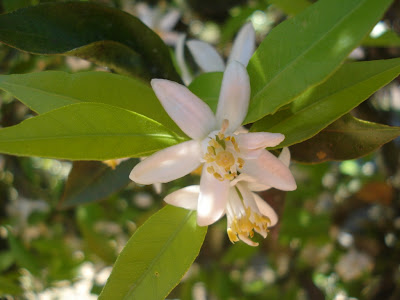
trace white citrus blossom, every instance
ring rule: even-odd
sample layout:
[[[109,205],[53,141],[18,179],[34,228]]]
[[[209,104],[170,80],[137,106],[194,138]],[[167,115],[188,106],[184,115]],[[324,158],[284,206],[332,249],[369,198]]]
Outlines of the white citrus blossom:
[[[149,157],[135,166],[130,175],[131,180],[143,184],[163,183],[177,179],[191,172],[204,164],[200,182],[200,188],[197,206],[197,221],[200,226],[204,226],[212,224],[224,214],[230,191],[230,182],[246,174],[262,185],[284,190],[296,190],[296,183],[288,167],[264,148],[276,146],[283,141],[284,135],[277,133],[258,132],[250,133],[241,133],[237,132],[246,116],[250,97],[250,87],[249,78],[245,68],[241,63],[234,61],[228,65],[223,77],[216,115],[214,115],[208,105],[192,93],[184,86],[171,81],[160,79],[153,79],[151,83],[156,94],[166,111],[175,122],[192,140],[187,141],[162,150]]]
[[[213,46],[207,43],[199,40],[188,40],[187,45],[195,61],[204,72],[223,72],[226,66],[223,59]],[[228,60],[227,64],[233,61],[238,61],[246,67],[255,49],[255,32],[251,22],[248,22],[240,29],[234,41]]]
[[[179,20],[181,16],[181,12],[177,9],[171,8],[164,9],[157,6],[153,8],[145,3],[140,3],[135,5],[131,11],[137,14],[138,18],[146,25],[157,33],[167,45],[174,46],[176,43],[180,34],[172,30]]]
[[[258,246],[258,243],[251,240],[255,231],[266,238],[268,231],[268,227],[272,227],[277,223],[278,219],[277,215],[271,206],[264,201],[261,197],[253,192],[268,190],[270,187],[261,184],[246,174],[242,173],[234,180],[230,181],[229,195],[225,209],[225,213],[227,217],[227,231],[229,239],[233,243],[241,240],[251,246]],[[198,206],[198,202],[200,191],[200,185],[193,185],[178,190],[166,196],[164,200],[169,204],[191,210],[196,210]],[[283,148],[279,158],[286,166],[289,166],[290,160],[290,153],[288,148]]]
[[[199,40],[190,40],[186,43],[195,61],[203,72],[223,72],[226,67],[224,60],[214,47],[207,43]],[[251,22],[248,22],[240,29],[234,41],[228,60],[227,65],[233,61],[238,61],[246,67],[255,50],[255,32]],[[185,35],[181,35],[178,39],[176,45],[176,54],[177,62],[181,70],[183,80],[187,86],[193,79],[189,71],[184,58]]]

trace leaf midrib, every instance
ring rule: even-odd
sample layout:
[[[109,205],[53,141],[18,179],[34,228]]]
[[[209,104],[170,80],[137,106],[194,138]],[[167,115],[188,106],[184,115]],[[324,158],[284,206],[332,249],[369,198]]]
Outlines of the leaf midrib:
[[[313,43],[307,48],[298,56],[288,64],[282,69],[265,85],[258,91],[256,93],[252,99],[256,98],[264,91],[275,81],[289,68],[296,64],[298,60],[299,60],[314,48],[314,46],[324,39],[346,19],[356,11],[359,7],[363,5],[367,0],[364,0],[346,15],[342,17],[339,21],[326,32],[317,40]]]
[[[382,72],[378,73],[373,76],[363,80],[358,81],[354,84],[352,85],[346,85],[344,88],[340,89],[335,89],[335,90],[316,101],[293,114],[289,117],[284,119],[277,124],[270,128],[271,129],[275,128],[283,123],[287,122],[293,118],[297,117],[300,114],[302,114],[310,110],[324,102],[326,102],[328,98],[330,98],[335,95],[346,92],[347,91],[359,85],[374,79],[375,78],[385,73],[390,73],[391,71],[400,67],[399,65],[393,67]]]
[[[123,299],[131,299],[129,298],[135,290],[137,286],[139,286],[141,282],[145,279],[161,256],[165,253],[169,246],[180,232],[182,231],[183,225],[187,223],[191,216],[194,212],[193,211],[189,211],[184,219],[179,224],[174,232],[170,236],[161,249],[158,254],[157,254],[143,273],[131,286],[129,290]]]

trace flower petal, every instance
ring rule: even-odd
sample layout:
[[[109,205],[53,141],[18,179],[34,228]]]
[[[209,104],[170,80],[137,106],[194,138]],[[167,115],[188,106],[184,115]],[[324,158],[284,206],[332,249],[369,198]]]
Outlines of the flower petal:
[[[295,181],[288,167],[283,164],[279,159],[270,153],[266,150],[260,151],[260,156],[256,159],[246,160],[242,171],[257,180],[257,182],[267,186],[270,186],[278,189],[287,191],[294,190],[297,188]]]
[[[237,61],[241,63],[245,66],[247,66],[249,61],[255,50],[255,32],[251,22],[244,25],[239,32],[234,40],[230,56],[229,57],[228,64],[233,61]]]
[[[273,147],[278,145],[284,140],[285,136],[279,133],[259,132],[249,132],[251,133],[240,134],[235,137],[237,142],[240,149],[244,148],[245,149],[253,150],[258,149],[262,149],[268,147]]]
[[[229,180],[220,181],[216,179],[213,175],[207,172],[207,168],[203,168],[200,183],[200,193],[197,211],[197,222],[199,226],[206,226],[211,224],[215,222],[223,216],[229,194]]]
[[[183,81],[187,86],[190,84],[193,79],[190,73],[185,60],[184,56],[184,52],[185,44],[186,34],[180,34],[176,44],[175,49],[176,60],[177,64],[180,69]]]
[[[246,208],[250,206],[251,210],[257,213],[258,213],[258,208],[255,202],[254,197],[254,193],[251,192],[246,184],[242,182],[239,182],[236,186],[239,190],[243,198],[243,202]]]
[[[162,31],[171,31],[172,29],[177,23],[181,15],[180,11],[176,9],[171,9],[164,15],[163,15],[159,23],[158,28]]]
[[[229,125],[227,131],[228,134],[235,132],[239,127],[243,121],[247,113],[250,96],[250,86],[249,77],[245,68],[241,63],[234,61],[228,65],[224,74],[219,99],[216,116],[217,120],[217,125],[221,126],[224,119],[229,120]]]
[[[166,111],[179,127],[190,137],[194,139],[204,139],[211,131],[215,129],[216,122],[213,113],[208,105],[191,92],[184,86],[168,80],[160,79],[152,79],[151,84],[155,93]]]
[[[291,156],[290,151],[288,147],[284,147],[281,152],[278,158],[282,163],[288,167],[289,167],[290,163]]]
[[[194,186],[189,186],[176,191],[168,195],[164,198],[164,201],[169,204],[175,206],[180,207],[191,210],[196,210],[198,205],[198,201],[200,192],[200,186],[198,185],[192,185]]]
[[[131,172],[129,177],[133,181],[142,184],[146,184],[163,183],[171,181],[181,177],[196,169],[200,165],[201,153],[200,142],[191,140],[191,141],[184,142],[164,149],[155,153],[136,165]]]
[[[200,68],[205,72],[223,72],[225,69],[225,64],[223,60],[217,51],[210,45],[208,43],[196,40],[191,40],[186,43],[195,61]]]
[[[278,217],[276,213],[272,207],[258,195],[254,193],[253,192],[254,198],[254,199],[259,210],[263,215],[268,217],[269,218],[271,222],[268,226],[269,227],[275,226],[278,221]]]

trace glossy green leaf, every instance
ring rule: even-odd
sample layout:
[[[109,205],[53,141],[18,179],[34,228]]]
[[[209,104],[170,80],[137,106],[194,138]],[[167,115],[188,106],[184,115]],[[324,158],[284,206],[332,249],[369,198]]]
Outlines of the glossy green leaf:
[[[248,69],[251,82],[252,96],[247,117],[245,123],[253,122],[268,114],[272,114],[284,105],[289,103],[308,89],[320,83],[335,71],[351,51],[373,27],[390,4],[392,0],[319,0],[300,14],[280,24],[271,31],[261,44],[249,62]]]
[[[365,62],[356,62],[343,65],[335,74],[322,84],[316,87],[311,89],[296,99],[291,105],[271,116],[267,116],[253,125],[251,131],[259,131],[278,132],[285,135],[285,139],[278,147],[288,146],[305,140],[311,137],[365,100],[373,93],[397,77],[400,72],[400,58],[395,59],[371,61]]]
[[[364,121],[353,117],[347,114],[332,124],[312,138],[302,143],[290,147],[293,159],[300,162],[311,163],[317,163],[334,160],[340,161],[358,158],[374,151],[386,143],[400,135],[400,127],[392,127],[380,124]]]
[[[154,215],[138,229],[128,242],[115,263],[114,268],[99,298],[100,300],[107,299],[117,300],[122,299],[150,299],[155,300],[164,299],[177,284],[197,256],[207,231],[207,227],[198,227],[196,221],[196,213],[172,206],[166,206]]]
[[[173,66],[168,49],[157,35],[134,16],[116,9],[93,3],[70,2],[68,3],[47,3],[20,9],[12,13],[0,15],[0,41],[8,45],[24,51],[39,54],[52,54],[75,55],[112,67],[117,67],[131,74],[137,72],[136,66],[139,55],[150,72],[150,77],[164,78],[179,81],[180,79]],[[87,46],[98,42],[97,47],[93,46],[87,48]]]
[[[65,208],[73,206],[101,200],[120,190],[130,182],[129,175],[137,160],[130,159],[130,160],[123,161],[113,169],[104,163],[96,161],[79,161],[74,163],[67,180],[63,196],[60,204],[60,208]]]
[[[152,89],[140,80],[120,75],[103,72],[83,72],[74,74],[58,71],[47,71],[27,74],[0,75],[0,88],[12,94],[17,98],[36,112],[41,114],[70,104],[85,102],[94,102],[103,103],[127,109],[148,117],[159,122],[170,129],[180,134],[182,132],[167,114],[156,97]]]
[[[299,13],[312,4],[310,1],[306,0],[269,0],[269,3],[273,4],[289,15],[295,15]]]
[[[14,155],[35,156],[76,160],[102,160],[127,157],[142,157],[182,141],[180,137],[157,122],[136,113],[112,106],[96,103],[79,103],[63,107],[24,121],[17,125],[0,130],[0,152]]]
[[[220,90],[222,81],[223,73],[219,72],[214,72],[210,73],[206,73],[202,74],[194,79],[191,83],[189,87],[190,90],[201,99],[208,104],[208,105],[215,113],[217,108]]]
[[[363,46],[372,47],[399,47],[400,45],[400,37],[393,31],[387,31],[378,37],[374,38],[370,36],[368,36],[363,40],[362,44]]]

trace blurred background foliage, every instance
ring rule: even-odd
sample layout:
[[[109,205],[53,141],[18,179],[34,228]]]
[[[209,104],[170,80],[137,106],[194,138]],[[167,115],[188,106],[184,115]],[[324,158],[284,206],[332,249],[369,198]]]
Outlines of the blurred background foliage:
[[[333,299],[337,300],[356,299],[400,299],[400,204],[399,141],[395,140],[383,146],[378,152],[356,160],[308,165],[293,163],[292,168],[299,188],[289,193],[272,190],[261,194],[279,213],[280,221],[271,231],[267,240],[259,240],[261,246],[253,248],[241,243],[232,245],[227,238],[225,219],[210,227],[199,257],[168,298],[204,300],[209,299]],[[174,190],[198,181],[197,175],[191,175],[159,187],[137,185],[129,181],[128,175],[136,160],[130,160],[119,163],[86,162],[74,163],[41,158],[0,155],[0,299],[96,299],[109,275],[115,259],[129,238],[146,219],[163,206],[163,197]],[[172,6],[180,11],[180,17],[173,30],[214,44],[227,57],[231,41],[238,29],[248,20],[252,20],[259,42],[277,24],[307,7],[313,1],[301,0],[221,0],[157,1],[153,0],[146,4],[164,10]],[[74,57],[31,55],[0,44],[0,74],[36,72],[46,70],[61,70],[75,72],[90,70],[111,71]],[[400,1],[395,1],[383,20],[350,56],[351,60],[385,59],[400,56]],[[400,83],[396,80],[354,110],[352,114],[362,119],[390,125],[400,125]],[[4,127],[16,124],[33,115],[32,111],[3,91],[0,95],[0,125]],[[56,0],[1,0],[1,13],[9,12],[22,7]],[[137,14],[138,1],[128,0],[89,0]]]

